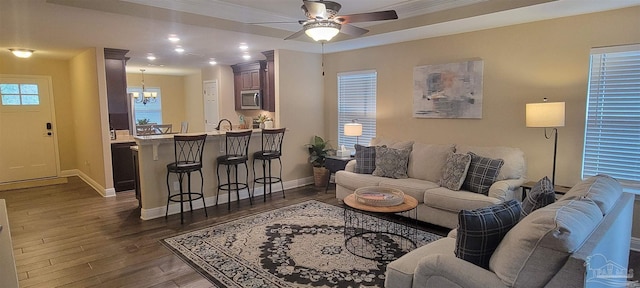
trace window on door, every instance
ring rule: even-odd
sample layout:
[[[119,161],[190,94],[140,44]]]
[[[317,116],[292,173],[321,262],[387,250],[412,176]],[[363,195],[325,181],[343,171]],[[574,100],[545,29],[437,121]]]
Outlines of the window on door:
[[[338,73],[338,146],[343,145],[349,149],[353,149],[354,145],[358,143],[366,146],[376,135],[376,101],[377,71],[363,71]],[[362,136],[357,137],[344,135],[344,124],[355,122],[362,124]]]
[[[585,126],[585,139],[583,153],[582,178],[600,174],[606,174],[618,179],[628,192],[640,193],[640,118],[640,45],[621,46],[592,49]]]
[[[162,120],[161,89],[159,88],[151,88],[145,87],[145,92],[156,92],[157,94],[156,100],[153,102],[142,103],[137,101],[131,97],[132,109],[133,120],[135,125],[144,122],[159,124],[162,124]],[[138,92],[142,95],[142,87],[128,87],[127,90],[128,93]]]
[[[40,105],[40,99],[38,93],[38,84],[30,84],[4,83],[0,85],[1,104],[5,106],[35,105]]]

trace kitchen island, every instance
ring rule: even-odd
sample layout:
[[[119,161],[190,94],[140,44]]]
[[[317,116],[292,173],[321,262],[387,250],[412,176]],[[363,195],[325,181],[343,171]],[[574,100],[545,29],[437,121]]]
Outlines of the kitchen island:
[[[167,170],[166,165],[175,161],[173,134],[161,134],[157,135],[139,136],[134,137],[138,147],[139,177],[141,201],[141,219],[147,220],[164,216],[167,202],[167,187],[166,180]],[[203,166],[202,171],[204,179],[204,193],[206,206],[215,205],[217,188],[216,167],[216,158],[224,153],[225,131],[205,132],[208,136],[205,145],[203,156]],[[261,129],[253,129],[249,147],[249,155],[261,149]],[[201,183],[198,173],[192,174],[191,190],[199,191]],[[178,181],[176,175],[172,174],[169,179],[169,185],[173,195],[177,191]],[[180,207],[178,203],[170,203],[169,208],[169,214],[179,213]],[[227,203],[227,191],[220,191],[219,204]],[[251,163],[251,158],[248,163],[249,177],[249,186],[253,187],[252,183],[253,179]],[[193,210],[202,208],[202,201],[193,201]],[[249,193],[245,190],[240,192],[240,199],[247,199]],[[244,179],[245,171],[240,165],[239,174],[239,179]],[[262,195],[262,188],[260,184],[255,195]],[[231,202],[237,200],[235,193],[231,194]],[[182,135],[198,135],[204,133],[187,133]],[[187,188],[187,181],[183,181],[185,192]],[[189,209],[186,201],[185,212]]]

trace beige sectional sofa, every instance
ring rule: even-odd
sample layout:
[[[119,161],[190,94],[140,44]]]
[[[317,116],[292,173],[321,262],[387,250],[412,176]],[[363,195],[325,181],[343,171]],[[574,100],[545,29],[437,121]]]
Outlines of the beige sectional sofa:
[[[409,141],[399,141],[376,138],[371,141],[370,145],[375,146],[385,145],[392,148],[412,148],[409,160],[407,173],[410,178],[398,179],[374,176],[370,174],[359,174],[354,172],[356,160],[349,161],[344,171],[336,172],[336,198],[343,199],[358,188],[368,186],[380,186],[400,189],[405,193],[412,196],[418,200],[417,215],[418,220],[450,228],[455,228],[458,222],[457,217],[458,212],[463,209],[469,210],[488,206],[520,197],[519,187],[525,182],[526,167],[524,154],[519,148],[503,147],[484,147],[448,144],[428,144]],[[456,192],[440,186],[439,182],[442,175],[442,169],[450,152],[461,153],[471,152],[484,157],[505,160],[496,181],[490,188],[488,195],[480,194],[461,190]]]
[[[386,274],[385,287],[560,287],[564,288],[577,287],[625,287],[630,245],[633,208],[633,194],[623,193],[619,182],[607,176],[594,176],[576,185],[556,202],[533,212],[519,221],[504,237],[490,258],[489,270],[482,268],[455,256],[456,240],[454,234],[421,247],[388,264]]]

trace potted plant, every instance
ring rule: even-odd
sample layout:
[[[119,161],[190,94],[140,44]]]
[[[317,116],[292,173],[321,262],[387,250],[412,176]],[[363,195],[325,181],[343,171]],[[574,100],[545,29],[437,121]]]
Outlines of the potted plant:
[[[329,175],[329,171],[324,167],[325,159],[329,154],[332,150],[329,143],[319,136],[314,136],[314,137],[311,143],[306,145],[308,149],[309,153],[309,162],[312,164],[314,173],[314,182],[316,187],[322,187],[326,185]]]

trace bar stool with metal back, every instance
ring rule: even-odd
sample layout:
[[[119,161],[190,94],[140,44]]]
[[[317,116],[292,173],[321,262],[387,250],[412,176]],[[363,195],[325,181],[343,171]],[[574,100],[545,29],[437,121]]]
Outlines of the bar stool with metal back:
[[[180,203],[181,223],[184,223],[183,211],[184,213],[183,203],[188,201],[190,206],[190,211],[193,211],[192,200],[202,199],[204,206],[205,214],[208,218],[203,190],[202,157],[207,134],[189,136],[185,135],[174,135],[174,140],[175,162],[171,163],[167,165],[167,177],[166,179],[168,192],[167,205],[167,209],[165,215],[165,219],[168,215],[169,203],[174,202]],[[201,178],[201,189],[198,193],[191,190],[191,172],[200,172]],[[171,195],[169,180],[170,173],[177,173],[179,184],[179,194],[175,194]],[[188,183],[188,191],[184,192],[182,184],[185,174],[187,175]]]
[[[230,211],[231,191],[236,191],[238,202],[239,203],[240,198],[239,191],[245,189],[248,191],[251,205],[252,205],[252,194],[249,188],[248,181],[248,168],[247,164],[248,160],[248,150],[252,131],[250,130],[236,132],[232,131],[227,131],[225,135],[225,155],[219,156],[217,158],[217,164],[216,171],[218,183],[218,187],[216,197],[216,205],[217,207],[220,189],[228,192],[228,208]],[[238,179],[238,165],[244,164],[246,179],[244,183],[240,183]],[[226,165],[227,183],[221,185],[220,178],[220,165]],[[235,167],[235,182],[231,182],[231,166]]]
[[[283,139],[286,128],[281,128],[279,129],[262,129],[262,151],[256,151],[253,155],[254,192],[255,190],[255,183],[259,183],[263,184],[263,196],[264,202],[266,202],[267,186],[270,195],[272,191],[272,184],[280,181],[284,199],[285,195],[282,179],[282,167],[281,156]],[[276,159],[279,161],[280,173],[278,177],[273,177],[271,170],[271,162]],[[255,170],[255,160],[262,160],[262,165],[263,177],[257,177]]]

